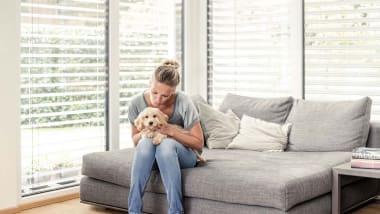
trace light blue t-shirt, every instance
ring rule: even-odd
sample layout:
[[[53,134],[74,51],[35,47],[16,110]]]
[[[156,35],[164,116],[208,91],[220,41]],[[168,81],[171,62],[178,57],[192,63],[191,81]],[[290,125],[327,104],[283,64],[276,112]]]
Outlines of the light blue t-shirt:
[[[190,130],[196,122],[200,122],[200,119],[196,109],[192,101],[187,95],[182,92],[176,92],[176,97],[173,114],[169,117],[168,124],[174,124],[178,125],[182,127],[186,130]],[[128,118],[133,126],[135,120],[139,114],[141,112],[148,106],[144,96],[144,92],[136,95],[131,99],[128,111]]]

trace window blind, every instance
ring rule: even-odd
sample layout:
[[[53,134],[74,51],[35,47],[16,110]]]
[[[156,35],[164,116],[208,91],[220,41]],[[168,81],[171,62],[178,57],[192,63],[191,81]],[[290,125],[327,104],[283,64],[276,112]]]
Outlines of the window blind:
[[[21,140],[22,164],[22,195],[24,196],[71,186],[78,184],[80,174],[81,160],[85,153],[105,150],[105,102],[107,65],[106,60],[106,20],[107,0],[67,0],[63,1],[41,0],[21,0]]]
[[[292,26],[290,18],[291,14],[291,5],[288,0],[276,1],[257,1],[235,0],[208,0],[208,101],[218,106],[227,92],[236,93],[243,95],[262,97],[281,96],[290,94],[290,86],[289,82],[292,78],[290,53],[292,48],[291,43],[291,30]]]
[[[122,148],[132,146],[130,130],[130,123],[128,120],[128,110],[129,102],[132,96],[143,91],[149,87],[149,80],[156,66],[162,61],[167,58],[176,59],[181,63],[182,55],[182,0],[141,0],[137,1],[133,0],[120,0],[120,20],[119,24],[120,38],[120,112],[120,144]]]
[[[370,0],[366,1],[360,0],[341,1],[333,0],[305,0],[305,99],[312,99],[337,100],[350,100],[359,98],[365,96],[370,96],[373,100],[371,120],[380,120],[380,12],[380,1],[376,0]]]

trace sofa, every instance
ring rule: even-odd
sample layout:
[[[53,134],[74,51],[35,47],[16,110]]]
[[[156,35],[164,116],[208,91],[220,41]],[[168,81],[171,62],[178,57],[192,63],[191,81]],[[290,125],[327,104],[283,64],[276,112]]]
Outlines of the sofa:
[[[322,214],[331,212],[332,167],[350,161],[352,149],[359,146],[380,147],[380,123],[370,122],[371,101],[368,97],[351,101],[337,101],[331,102],[298,100],[291,97],[265,99],[227,94],[218,110],[212,110],[199,95],[192,98],[200,114],[201,124],[205,134],[205,147],[201,155],[208,160],[205,164],[200,163],[196,168],[182,169],[183,202],[185,213],[215,213],[222,214],[237,213],[241,214],[266,213]],[[82,172],[83,176],[80,183],[80,196],[81,202],[119,210],[127,211],[131,166],[134,153],[134,148],[92,153],[83,157]],[[235,132],[230,124],[243,119],[246,115],[276,124],[282,125],[290,123],[290,128],[287,133],[287,143],[281,151],[268,149],[267,144],[264,150],[259,148],[261,143],[249,148],[250,142],[244,142],[246,147],[239,149],[239,147],[229,148],[242,130],[242,124]],[[342,177],[342,196],[341,205],[343,210],[347,210],[378,195],[379,185],[377,180],[354,177]],[[148,213],[167,213],[167,204],[165,191],[158,171],[154,170],[145,190],[143,212]],[[230,117],[232,122],[225,118],[232,111],[235,116]],[[254,145],[255,136],[251,140]],[[223,132],[223,126],[228,128]],[[212,123],[217,124],[213,129]]]

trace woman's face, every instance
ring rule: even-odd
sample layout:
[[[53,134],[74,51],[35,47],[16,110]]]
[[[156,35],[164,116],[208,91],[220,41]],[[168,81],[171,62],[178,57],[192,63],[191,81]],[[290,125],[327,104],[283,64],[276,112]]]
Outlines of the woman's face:
[[[158,108],[163,106],[166,105],[175,92],[175,88],[172,87],[165,84],[161,83],[157,81],[152,81],[150,91],[150,99],[152,106]]]

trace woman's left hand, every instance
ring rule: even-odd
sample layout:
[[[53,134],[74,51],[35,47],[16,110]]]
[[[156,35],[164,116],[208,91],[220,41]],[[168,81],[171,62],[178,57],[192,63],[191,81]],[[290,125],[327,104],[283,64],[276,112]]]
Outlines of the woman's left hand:
[[[162,134],[167,135],[171,137],[173,137],[174,133],[176,128],[172,125],[168,124],[169,125],[162,125],[159,129],[158,131]]]
[[[202,130],[199,122],[195,124],[194,125],[190,131],[185,130],[179,126],[171,124],[166,125],[162,125],[157,131],[174,139],[178,142],[184,145],[184,146],[192,148],[197,150],[201,150],[204,144]]]

